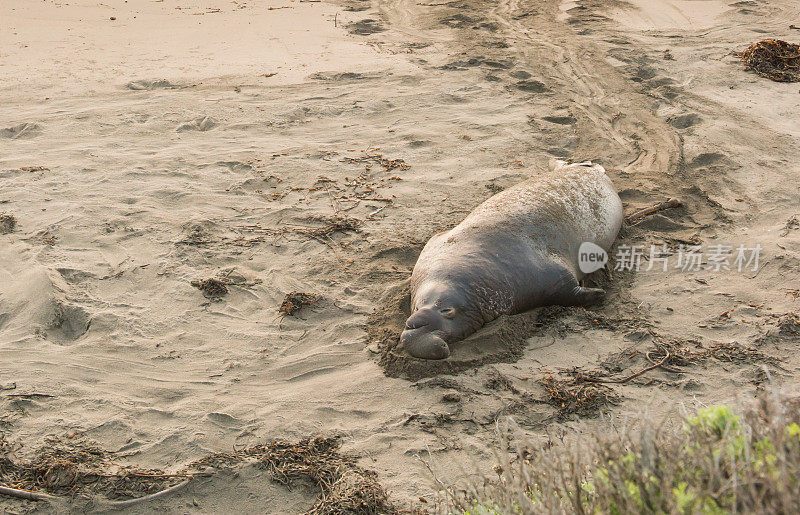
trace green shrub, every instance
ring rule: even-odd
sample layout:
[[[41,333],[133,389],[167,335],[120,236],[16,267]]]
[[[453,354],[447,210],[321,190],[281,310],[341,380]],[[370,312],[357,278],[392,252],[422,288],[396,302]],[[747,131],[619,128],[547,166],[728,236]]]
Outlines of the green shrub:
[[[548,448],[538,448],[516,444],[516,455],[498,464],[499,478],[480,485],[472,484],[465,489],[447,488],[448,511],[473,515],[548,513],[612,514],[649,513],[713,514],[743,512],[800,513],[800,410],[784,402],[761,400],[755,408],[738,412],[726,405],[704,407],[672,429],[644,422],[634,431],[610,431],[608,435],[580,434],[576,439]]]

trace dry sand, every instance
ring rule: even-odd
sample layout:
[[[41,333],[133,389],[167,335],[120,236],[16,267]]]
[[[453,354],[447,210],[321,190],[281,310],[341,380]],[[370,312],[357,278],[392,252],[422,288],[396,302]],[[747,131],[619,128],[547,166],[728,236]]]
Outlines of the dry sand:
[[[800,239],[798,173],[800,85],[775,83],[746,72],[730,53],[766,36],[796,41],[800,10],[795,0],[765,2],[706,0],[453,1],[380,0],[331,3],[280,0],[76,2],[6,0],[0,3],[0,211],[16,217],[15,231],[0,235],[0,387],[17,388],[0,392],[0,427],[24,459],[51,435],[78,434],[117,454],[118,463],[175,470],[207,454],[281,438],[296,440],[313,433],[341,434],[345,451],[359,454],[361,465],[375,471],[397,505],[408,507],[434,497],[434,484],[418,458],[432,456],[450,479],[473,469],[490,476],[496,421],[511,414],[531,438],[575,430],[558,416],[536,379],[561,367],[603,368],[620,376],[648,365],[641,353],[660,340],[756,346],[766,359],[708,360],[675,373],[655,370],[640,380],[614,387],[622,403],[604,408],[614,418],[752,396],[765,382],[764,365],[778,385],[797,390],[798,330],[788,313],[798,310]],[[432,234],[452,226],[489,195],[536,173],[553,157],[596,161],[607,167],[629,210],[679,196],[685,207],[661,213],[622,234],[620,243],[761,244],[759,272],[654,270],[600,276],[610,295],[597,310],[544,310],[500,321],[478,336],[488,350],[473,342],[454,352],[455,366],[397,363],[389,370],[438,377],[417,382],[383,373],[378,342],[403,317],[387,300],[400,295],[422,245]],[[145,507],[185,512],[259,511],[297,513],[313,505],[315,492],[275,486],[263,470],[247,468],[237,475],[226,473]],[[278,306],[291,290],[322,295],[294,317],[279,317]],[[321,235],[308,229],[337,214],[359,220],[359,231]],[[232,283],[222,300],[207,300],[190,281],[222,276]],[[2,498],[0,507],[22,511],[33,504]],[[608,418],[584,417],[588,429],[609,425]],[[442,402],[445,391],[459,389],[459,402]]]

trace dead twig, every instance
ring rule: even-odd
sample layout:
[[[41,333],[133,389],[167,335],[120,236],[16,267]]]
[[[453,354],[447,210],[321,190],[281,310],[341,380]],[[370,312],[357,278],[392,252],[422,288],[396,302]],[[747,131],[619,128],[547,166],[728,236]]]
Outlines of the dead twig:
[[[667,200],[646,208],[638,210],[625,216],[625,221],[631,225],[635,225],[642,221],[645,218],[661,211],[682,206],[682,201],[676,198],[671,198]]]
[[[0,486],[0,494],[27,500],[40,501],[54,501],[58,497],[47,494],[25,490],[6,487],[4,486]]]
[[[585,375],[581,375],[581,379],[585,381],[597,383],[602,383],[619,384],[626,383],[631,380],[644,374],[649,371],[663,366],[671,356],[669,350],[666,350],[666,355],[658,362],[624,378],[620,379],[606,379]]]
[[[125,507],[146,502],[169,495],[187,486],[192,478],[191,477],[175,485],[155,493],[141,497],[122,501],[110,501],[109,504],[113,507]]]

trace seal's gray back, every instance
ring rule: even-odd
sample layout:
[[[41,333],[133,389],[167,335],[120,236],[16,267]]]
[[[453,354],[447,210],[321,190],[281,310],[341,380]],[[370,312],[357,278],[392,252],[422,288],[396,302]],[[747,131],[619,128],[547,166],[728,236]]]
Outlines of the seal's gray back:
[[[556,160],[549,171],[532,178],[495,195],[476,208],[466,219],[450,231],[440,236],[442,244],[457,248],[459,241],[490,240],[500,246],[511,241],[516,245],[521,239],[535,251],[548,254],[568,267],[579,278],[583,275],[578,268],[578,250],[582,242],[593,242],[608,251],[613,243],[621,226],[623,217],[622,204],[616,191],[602,166],[589,163],[571,164]]]

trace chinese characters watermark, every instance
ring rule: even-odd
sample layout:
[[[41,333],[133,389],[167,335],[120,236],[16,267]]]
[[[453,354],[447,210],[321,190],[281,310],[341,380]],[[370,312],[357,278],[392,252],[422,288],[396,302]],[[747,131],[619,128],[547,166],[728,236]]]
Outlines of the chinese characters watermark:
[[[641,245],[621,245],[617,248],[615,265],[614,270],[622,271],[629,270],[637,271],[642,270],[649,271],[655,269],[666,271],[671,268],[687,272],[706,270],[715,272],[735,270],[741,272],[748,270],[756,271],[758,269],[760,254],[762,248],[760,244],[753,246],[740,245],[736,247],[731,245],[719,244],[710,245],[704,249],[699,245],[682,245],[675,251],[669,250],[666,245],[650,245],[649,249]]]
[[[748,270],[757,271],[762,248],[760,244],[752,246],[741,245],[711,244],[704,249],[701,245],[680,245],[677,250],[670,249],[665,245],[630,245],[624,244],[618,246],[616,250],[614,270],[621,271],[659,270],[665,272],[671,269],[675,269],[685,272],[694,272],[703,270],[716,272],[734,270],[740,272]],[[579,249],[579,268],[583,273],[588,274],[605,267],[609,260],[608,254],[599,246],[590,242],[583,242]]]

